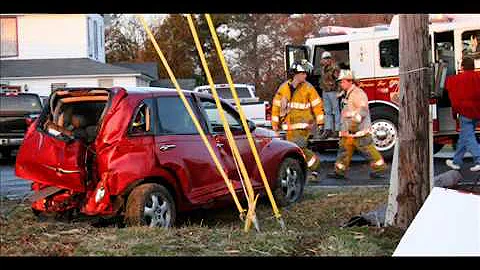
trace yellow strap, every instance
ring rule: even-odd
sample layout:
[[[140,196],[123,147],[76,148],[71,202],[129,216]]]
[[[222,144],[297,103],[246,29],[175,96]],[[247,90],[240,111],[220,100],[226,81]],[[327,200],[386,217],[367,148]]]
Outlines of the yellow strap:
[[[236,162],[237,162],[247,190],[249,209],[250,215],[247,215],[247,223],[249,223],[251,219],[255,218],[254,191],[247,171],[244,163],[237,146],[235,140],[231,131],[217,92],[215,88],[213,80],[207,64],[203,50],[199,40],[197,32],[195,28],[191,14],[187,14],[187,18],[190,29],[192,33],[199,56],[208,81],[223,125],[230,148],[232,150],[233,156]],[[246,226],[246,232],[248,227]]]
[[[262,179],[268,196],[270,201],[276,218],[281,219],[281,215],[276,204],[271,191],[261,162],[251,133],[246,120],[245,114],[241,105],[231,77],[230,73],[226,64],[218,38],[216,32],[209,14],[205,14],[206,19],[216,47],[217,53],[221,62],[235,102],[236,106],[239,111],[242,124],[247,134],[247,138],[249,143]],[[283,219],[279,222],[283,225]]]
[[[176,79],[156,41],[154,37],[146,23],[142,15],[137,15],[142,24],[145,29],[157,52],[163,64],[181,99],[191,118],[205,145],[217,168],[225,182],[233,198],[241,217],[242,217],[245,212],[240,203],[234,189],[230,179],[228,177],[218,159],[207,138],[204,133],[202,128],[191,108],[180,87]]]

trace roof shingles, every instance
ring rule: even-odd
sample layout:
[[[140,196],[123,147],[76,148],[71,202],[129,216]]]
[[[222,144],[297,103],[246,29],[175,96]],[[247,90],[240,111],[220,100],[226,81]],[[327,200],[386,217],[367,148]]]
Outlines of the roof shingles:
[[[71,58],[67,59],[40,59],[18,60],[0,60],[0,77],[32,77],[55,76],[84,75],[110,75],[133,74],[140,74],[140,72],[132,69],[112,65],[99,62],[86,58]],[[142,73],[143,75],[150,76]]]

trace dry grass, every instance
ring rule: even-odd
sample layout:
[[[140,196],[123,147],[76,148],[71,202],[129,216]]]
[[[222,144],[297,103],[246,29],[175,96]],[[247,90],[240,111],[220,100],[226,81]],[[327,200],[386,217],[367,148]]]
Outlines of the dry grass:
[[[40,256],[50,255],[55,256],[74,256],[78,255],[99,256],[267,256],[391,256],[403,233],[394,228],[356,227],[343,229],[338,226],[353,216],[376,209],[381,204],[387,202],[387,188],[359,188],[335,190],[308,189],[303,200],[287,209],[282,209],[282,215],[287,226],[287,230],[281,230],[273,215],[268,201],[264,201],[257,206],[257,215],[260,222],[261,232],[257,232],[253,229],[248,233],[244,233],[243,224],[239,219],[234,207],[224,209],[195,211],[181,216],[177,225],[174,229],[126,228],[119,228],[113,225],[101,227],[92,226],[92,220],[77,220],[69,223],[51,220],[41,222],[32,214],[28,205],[20,204],[1,221],[0,256],[23,256],[27,255]],[[2,208],[12,207],[14,202],[2,202]]]

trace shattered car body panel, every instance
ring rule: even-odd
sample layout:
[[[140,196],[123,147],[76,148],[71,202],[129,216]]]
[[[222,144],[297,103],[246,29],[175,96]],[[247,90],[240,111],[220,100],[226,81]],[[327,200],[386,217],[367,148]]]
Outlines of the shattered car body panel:
[[[34,181],[32,189],[38,192],[51,186],[60,188],[52,194],[39,195],[31,205],[34,210],[59,212],[75,208],[88,215],[120,215],[124,213],[127,200],[133,189],[146,183],[158,183],[165,187],[174,199],[178,212],[203,207],[215,207],[225,201],[231,201],[231,195],[190,118],[179,119],[180,115],[185,115],[183,105],[175,91],[133,91],[118,87],[109,89],[62,89],[52,93],[49,104],[35,123],[30,126],[22,146],[17,156],[16,176]],[[244,197],[242,185],[234,159],[224,133],[213,130],[210,117],[202,104],[212,102],[211,96],[184,91],[210,142],[231,181],[239,197]],[[270,187],[274,188],[277,184],[279,165],[286,157],[299,158],[303,170],[307,170],[302,150],[290,142],[271,137],[275,134],[257,127],[252,132]],[[234,136],[251,178],[254,189],[263,193],[264,188],[244,131],[238,126],[239,116],[233,106],[225,102],[224,108],[236,122]],[[72,126],[74,117],[86,118],[87,139],[70,137],[48,132],[44,126],[48,119],[59,125]]]

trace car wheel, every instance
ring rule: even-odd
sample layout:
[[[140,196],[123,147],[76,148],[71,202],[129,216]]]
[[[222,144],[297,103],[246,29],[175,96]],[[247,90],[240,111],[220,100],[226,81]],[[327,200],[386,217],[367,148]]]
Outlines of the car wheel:
[[[303,195],[304,188],[305,184],[305,175],[300,162],[298,159],[290,158],[286,158],[281,164],[278,172],[278,176],[275,189],[274,188],[273,194],[278,205],[282,207],[289,205],[300,200]]]
[[[125,219],[126,226],[138,226],[161,227],[170,227],[174,224],[176,216],[176,209],[174,201],[168,190],[164,186],[157,184],[144,184],[135,188],[128,197],[126,206]]]

